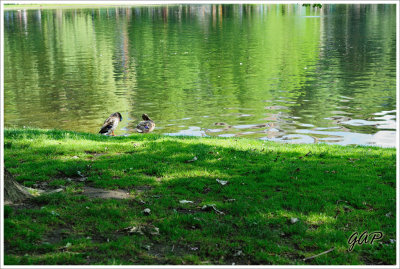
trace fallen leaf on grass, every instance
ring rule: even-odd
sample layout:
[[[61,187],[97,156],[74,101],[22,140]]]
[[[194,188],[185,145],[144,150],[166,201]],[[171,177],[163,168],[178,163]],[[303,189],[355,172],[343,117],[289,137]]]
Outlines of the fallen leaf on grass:
[[[351,208],[347,206],[343,206],[343,210],[346,212],[351,212],[354,210],[352,209]]]
[[[291,223],[294,224],[298,222],[300,220],[297,218],[293,218],[293,216],[290,220]]]
[[[60,216],[58,213],[53,210],[50,212],[53,216]]]
[[[211,188],[207,187],[204,187],[202,193],[205,194],[209,192],[210,190],[211,192]]]
[[[221,211],[218,210],[214,204],[209,204],[211,205],[205,205],[201,208],[203,209],[201,210],[208,211],[214,210],[217,214],[224,215],[225,213]]]
[[[180,200],[179,202],[182,204],[193,203],[193,201],[185,200]]]
[[[145,245],[141,247],[145,249],[149,251],[150,251],[151,247],[150,245]]]
[[[234,255],[233,253],[233,256],[241,256],[243,252],[241,250],[237,251]]]
[[[86,181],[87,177],[86,177],[79,171],[77,171],[77,173],[81,178],[78,179],[78,181],[82,181],[80,182]]]
[[[119,231],[124,231],[128,233],[128,234],[137,233],[143,235],[144,235],[144,234],[141,228],[136,226],[129,226],[131,227],[127,227]]]
[[[352,163],[354,163],[354,162],[359,160],[360,159],[350,158],[347,160]]]
[[[126,232],[129,234],[151,235],[153,236],[155,235],[159,235],[159,228],[154,226],[155,225],[140,225],[138,226],[133,226],[127,227],[121,230],[117,231],[118,232]]]
[[[186,160],[185,163],[189,163],[197,161],[197,157],[195,156],[194,158],[190,160]]]
[[[65,251],[66,250],[72,245],[69,241],[65,246],[60,247],[59,250]]]
[[[147,208],[143,210],[143,213],[146,215],[150,215],[151,211],[149,208]]]
[[[225,181],[217,179],[215,180],[222,185],[226,185],[228,182],[229,181]]]
[[[137,202],[139,202],[137,203],[144,205],[142,204],[146,204],[146,202],[141,199],[137,199],[139,200],[134,200]]]

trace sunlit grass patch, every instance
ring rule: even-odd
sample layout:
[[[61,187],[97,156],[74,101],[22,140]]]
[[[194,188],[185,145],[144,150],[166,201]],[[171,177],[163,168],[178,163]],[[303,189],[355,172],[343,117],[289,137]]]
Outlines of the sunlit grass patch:
[[[320,213],[318,214],[315,213],[311,214],[305,218],[308,223],[313,224],[321,225],[322,224],[334,223],[335,222],[335,218],[331,217],[333,216],[328,216],[324,214]]]

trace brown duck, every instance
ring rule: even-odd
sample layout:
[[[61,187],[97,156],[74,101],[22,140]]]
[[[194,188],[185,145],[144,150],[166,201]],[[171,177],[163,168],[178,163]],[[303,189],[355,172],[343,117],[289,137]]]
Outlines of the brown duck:
[[[120,121],[122,121],[122,117],[120,113],[118,112],[111,114],[106,120],[101,128],[102,129],[98,132],[101,134],[108,135],[110,135],[111,132],[111,135],[115,136],[114,131],[117,127]]]
[[[138,133],[148,133],[154,130],[155,126],[155,125],[154,121],[149,118],[147,114],[143,114],[142,117],[143,121],[142,121],[138,124],[136,128]]]

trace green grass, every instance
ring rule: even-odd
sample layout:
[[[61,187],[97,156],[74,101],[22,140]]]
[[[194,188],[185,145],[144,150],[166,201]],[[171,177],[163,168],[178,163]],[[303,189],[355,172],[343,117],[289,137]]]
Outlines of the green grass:
[[[396,236],[396,150],[375,147],[318,145],[303,144],[299,145],[281,144],[248,139],[220,138],[171,137],[153,134],[124,137],[109,137],[91,134],[52,130],[19,129],[6,129],[4,135],[5,165],[21,184],[31,187],[46,182],[48,188],[66,187],[64,192],[36,197],[28,206],[5,207],[5,264],[260,264],[396,264],[396,245],[389,242]],[[91,199],[78,191],[85,185],[98,188],[127,190],[135,198],[124,200]],[[353,252],[348,252],[348,239],[352,232],[383,231],[384,237],[373,244],[355,245]],[[151,224],[159,228],[160,235],[132,234],[120,231],[126,227]],[[213,204],[225,214],[202,210],[202,205]],[[325,251],[334,247],[334,251],[306,261],[302,259]],[[88,178],[84,183],[68,179],[79,178],[79,173]],[[148,217],[141,212],[146,208],[152,209]],[[227,185],[220,185],[215,179],[228,181]],[[190,200],[194,203],[180,204],[179,200]],[[289,221],[292,217],[300,219],[296,224]],[[187,162],[196,156],[197,161]]]

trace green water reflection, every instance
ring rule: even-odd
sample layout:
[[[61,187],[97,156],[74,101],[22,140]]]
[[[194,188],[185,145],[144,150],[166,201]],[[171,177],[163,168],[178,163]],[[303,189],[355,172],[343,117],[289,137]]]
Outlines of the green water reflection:
[[[109,113],[120,111],[124,118],[116,132],[120,134],[132,133],[143,112],[149,114],[157,124],[156,133],[222,136],[241,136],[277,141],[301,143],[374,144],[385,146],[395,146],[396,96],[396,11],[394,5],[325,5],[320,9],[285,4],[281,5],[187,5],[78,9],[4,10],[4,104],[5,126],[53,128],[92,132],[96,133]]]

